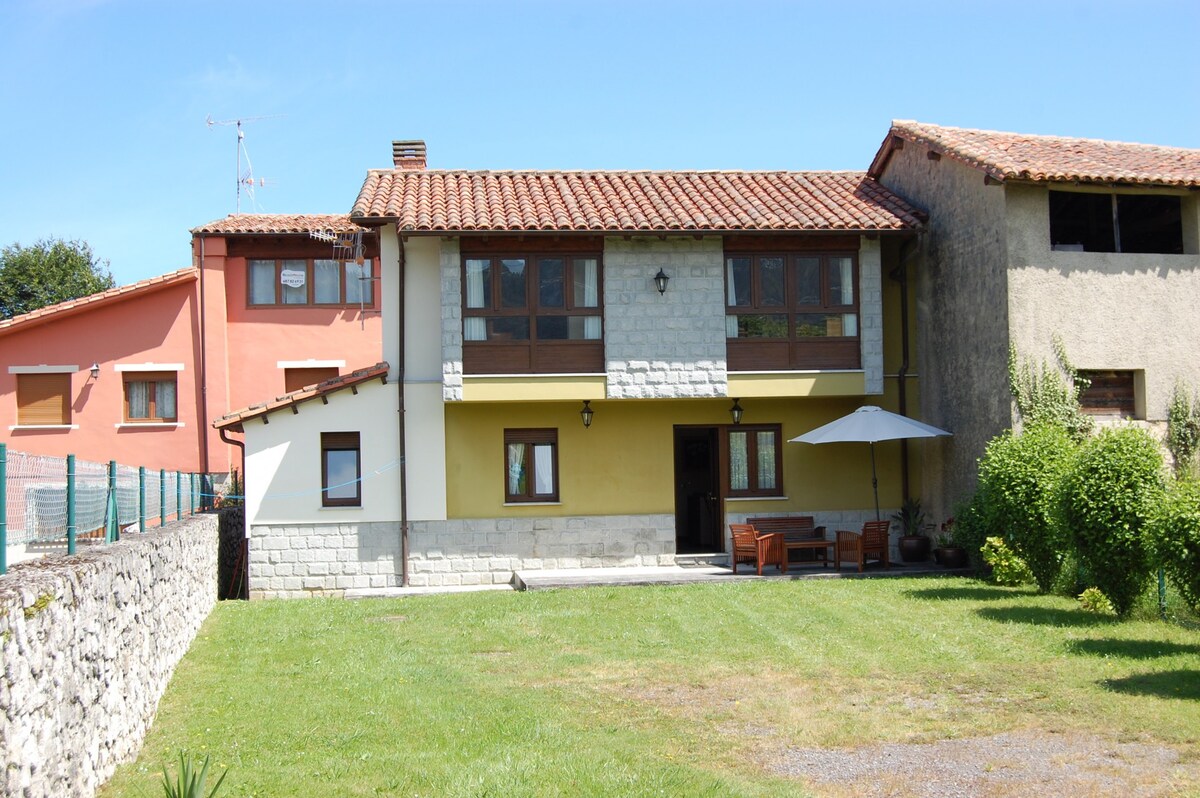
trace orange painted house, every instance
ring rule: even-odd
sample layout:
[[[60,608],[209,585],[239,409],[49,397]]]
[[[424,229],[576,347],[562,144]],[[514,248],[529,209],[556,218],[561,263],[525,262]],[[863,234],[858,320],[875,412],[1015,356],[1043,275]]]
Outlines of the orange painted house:
[[[245,215],[228,217],[193,229],[192,267],[45,308],[0,322],[0,436],[12,449],[27,452],[190,472],[221,474],[241,465],[210,422],[230,411],[381,359],[377,239],[341,215]]]

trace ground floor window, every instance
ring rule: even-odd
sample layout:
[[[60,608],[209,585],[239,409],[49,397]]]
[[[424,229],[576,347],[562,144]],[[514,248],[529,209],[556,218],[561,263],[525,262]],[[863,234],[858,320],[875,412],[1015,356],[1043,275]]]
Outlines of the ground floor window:
[[[782,482],[781,477],[782,452],[781,447],[781,427],[777,425],[759,425],[755,426],[735,426],[727,429],[728,495],[732,497],[775,496],[780,495]]]
[[[558,502],[557,429],[509,429],[504,431],[505,465],[505,502]]]
[[[125,374],[124,380],[125,402],[124,420],[128,423],[169,423],[176,422],[178,417],[177,404],[177,375],[173,372],[134,372]]]
[[[1079,377],[1087,382],[1087,386],[1080,392],[1079,401],[1083,413],[1096,416],[1110,416],[1118,418],[1137,418],[1136,385],[1136,372],[1129,370],[1080,370]]]
[[[17,424],[25,426],[46,426],[69,425],[71,421],[71,410],[70,397],[71,377],[70,373],[33,373],[17,375]]]
[[[356,432],[323,432],[321,436],[322,482],[322,505],[328,507],[361,505],[361,467],[360,434]]]

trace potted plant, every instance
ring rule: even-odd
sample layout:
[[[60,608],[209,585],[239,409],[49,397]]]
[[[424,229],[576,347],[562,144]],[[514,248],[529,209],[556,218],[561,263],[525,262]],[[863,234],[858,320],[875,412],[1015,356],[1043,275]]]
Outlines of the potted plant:
[[[940,533],[934,553],[935,560],[944,567],[957,569],[968,567],[969,561],[966,549],[957,543],[954,536],[954,518],[952,517],[942,523]]]
[[[910,497],[905,500],[899,511],[891,517],[899,525],[901,533],[898,542],[899,553],[903,562],[910,563],[927,561],[930,553],[931,541],[925,533],[925,515],[921,507],[920,499]]]

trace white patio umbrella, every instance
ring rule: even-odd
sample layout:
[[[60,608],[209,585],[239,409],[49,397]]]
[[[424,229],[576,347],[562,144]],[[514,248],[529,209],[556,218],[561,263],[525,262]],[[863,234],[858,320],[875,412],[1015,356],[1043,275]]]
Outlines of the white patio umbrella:
[[[871,447],[872,480],[875,502],[876,520],[879,520],[879,506],[874,447],[875,442],[888,440],[948,436],[952,433],[907,417],[886,411],[876,406],[864,406],[847,415],[788,441],[815,444],[842,442],[868,442]]]

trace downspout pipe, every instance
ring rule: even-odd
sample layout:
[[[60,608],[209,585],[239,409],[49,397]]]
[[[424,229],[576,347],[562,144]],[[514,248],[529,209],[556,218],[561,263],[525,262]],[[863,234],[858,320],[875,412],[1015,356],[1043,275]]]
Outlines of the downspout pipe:
[[[202,232],[199,236],[199,258],[200,262],[199,279],[199,331],[200,345],[198,377],[200,388],[200,421],[197,425],[201,430],[200,449],[201,456],[202,486],[210,482],[210,459],[208,441],[209,418],[207,392],[207,357],[206,318],[205,273],[206,269],[205,250],[205,236]],[[212,506],[211,498],[202,489],[202,506]],[[244,474],[244,446],[243,448],[243,476]]]
[[[915,239],[909,237],[900,244],[898,264],[889,274],[889,278],[899,283],[900,292],[901,351],[901,363],[897,371],[898,383],[898,410],[901,415],[907,416],[907,377],[910,366],[910,351],[908,307],[908,280],[907,265],[914,252]],[[900,439],[901,453],[902,497],[906,502],[910,497],[909,456],[907,439]]]
[[[399,469],[400,530],[401,536],[401,585],[407,588],[410,584],[409,568],[410,535],[407,504],[407,470],[405,416],[405,328],[406,321],[405,306],[405,257],[404,242],[397,229],[396,238],[398,250],[397,261],[398,283],[398,362],[396,366],[398,393],[398,425]]]

